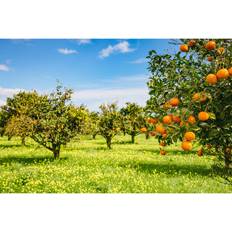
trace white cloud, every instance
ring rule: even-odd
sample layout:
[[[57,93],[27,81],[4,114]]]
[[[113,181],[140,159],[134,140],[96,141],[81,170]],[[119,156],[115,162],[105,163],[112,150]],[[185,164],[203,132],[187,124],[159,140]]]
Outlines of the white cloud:
[[[148,62],[147,61],[147,59],[145,58],[140,58],[138,59],[137,59],[133,61],[132,61],[129,63],[136,64],[140,64]]]
[[[3,64],[0,64],[0,71],[5,71],[6,72],[10,71],[10,69],[7,65]]]
[[[60,48],[59,47],[58,52],[65,55],[76,54],[77,54],[79,53],[75,50],[70,49],[66,48]]]
[[[91,43],[91,39],[77,39],[77,40],[80,45],[84,44],[88,44]]]
[[[145,105],[146,101],[148,98],[148,90],[145,86],[144,88],[129,88],[119,89],[121,88],[115,89],[89,89],[76,91],[73,96],[73,99],[75,103],[80,104],[84,104],[92,110],[98,110],[99,105],[104,103],[108,103],[117,102],[120,108],[122,106],[127,102],[136,102],[141,105]]]
[[[126,53],[134,51],[134,49],[130,48],[130,44],[126,41],[121,41],[123,42],[119,42],[119,43],[112,46],[113,45],[110,45],[106,48],[102,49],[99,53],[99,57],[101,58],[105,58],[109,56],[114,53]]]
[[[0,87],[0,105],[6,104],[5,103],[7,97],[11,97],[15,94],[16,94],[21,91],[23,91],[23,89],[11,88],[6,88]]]

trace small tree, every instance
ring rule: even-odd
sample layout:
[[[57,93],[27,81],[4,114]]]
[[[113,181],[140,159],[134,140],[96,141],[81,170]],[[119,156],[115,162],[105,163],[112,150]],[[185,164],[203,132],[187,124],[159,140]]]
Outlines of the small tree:
[[[88,119],[87,121],[85,130],[85,134],[87,134],[91,135],[93,139],[95,139],[97,134],[99,133],[98,123],[99,119],[99,113],[97,112],[88,112]]]
[[[82,107],[77,108],[72,105],[68,103],[71,99],[72,90],[66,88],[63,92],[61,86],[57,86],[56,91],[48,95],[44,95],[39,103],[38,107],[33,110],[32,118],[36,120],[36,123],[33,127],[32,138],[37,142],[53,152],[54,158],[59,158],[61,146],[66,144],[78,133],[80,133],[83,128],[87,114],[86,110]]]
[[[135,136],[137,136],[140,132],[140,128],[144,125],[145,121],[144,122],[143,108],[139,106],[139,105],[135,103],[131,103],[127,102],[125,107],[123,107],[120,111],[121,115],[123,116],[123,120],[125,128],[125,132],[131,136],[131,142],[134,143],[135,141]]]
[[[111,149],[112,138],[120,131],[120,115],[117,109],[117,106],[114,102],[113,104],[103,105],[100,106],[100,108],[101,112],[100,112],[98,125],[99,129],[99,133],[105,138],[106,142],[108,148]]]

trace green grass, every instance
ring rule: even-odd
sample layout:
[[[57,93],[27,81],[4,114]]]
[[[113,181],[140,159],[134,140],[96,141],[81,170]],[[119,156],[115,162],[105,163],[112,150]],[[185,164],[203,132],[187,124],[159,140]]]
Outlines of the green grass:
[[[182,152],[179,146],[173,146],[166,149],[170,152],[165,156],[159,155],[159,147],[156,141],[152,138],[145,140],[144,136],[142,135],[136,137],[136,144],[130,144],[130,138],[126,136],[119,136],[114,139],[112,150],[108,150],[103,139],[99,135],[95,141],[86,137],[72,142],[62,149],[60,160],[54,160],[51,153],[47,150],[39,146],[32,141],[27,141],[28,145],[24,147],[20,145],[20,140],[15,138],[9,141],[4,137],[0,139],[0,192],[9,193],[99,193],[211,193],[221,193],[232,192],[232,186],[226,183],[219,177],[212,175],[211,167],[214,157],[207,156],[201,157],[197,157],[196,152],[190,153],[186,153]]]

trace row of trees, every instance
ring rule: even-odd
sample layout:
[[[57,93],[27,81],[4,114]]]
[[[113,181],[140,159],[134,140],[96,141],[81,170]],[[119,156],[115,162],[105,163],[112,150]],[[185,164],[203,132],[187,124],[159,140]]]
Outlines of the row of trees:
[[[135,143],[135,136],[139,134],[141,127],[146,126],[146,123],[144,109],[140,106],[134,103],[126,103],[125,107],[119,109],[115,103],[106,105],[100,105],[100,112],[91,112],[84,106],[74,106],[71,102],[72,90],[68,89],[64,89],[59,85],[53,93],[41,95],[35,91],[31,92],[21,92],[15,95],[11,98],[8,98],[5,105],[1,107],[0,114],[0,132],[2,136],[5,135],[10,139],[14,136],[19,136],[22,140],[22,144],[25,145],[26,137],[30,137],[39,144],[50,150],[57,159],[60,154],[61,146],[67,144],[72,138],[81,134],[87,134],[92,135],[93,139],[98,134],[104,137],[108,148],[111,149],[112,140],[115,135],[121,132],[131,135],[131,142]]]

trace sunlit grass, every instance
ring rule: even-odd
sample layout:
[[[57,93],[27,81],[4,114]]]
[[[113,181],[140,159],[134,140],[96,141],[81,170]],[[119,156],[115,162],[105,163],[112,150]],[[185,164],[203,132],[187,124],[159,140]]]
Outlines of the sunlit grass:
[[[202,157],[198,157],[195,150],[191,153],[186,153],[182,152],[178,145],[167,148],[168,152],[166,156],[159,155],[159,147],[153,137],[146,141],[143,135],[139,135],[136,139],[136,144],[131,144],[128,136],[119,136],[114,139],[112,150],[108,150],[103,139],[99,135],[95,141],[85,137],[75,140],[62,149],[60,160],[54,160],[51,153],[30,140],[25,147],[21,146],[19,139],[14,138],[9,142],[5,137],[0,139],[0,192],[10,193],[14,192],[29,193],[63,193],[67,192],[72,193],[170,193],[176,193],[180,192],[189,193],[214,192],[232,192],[232,186],[227,184],[219,177],[212,175],[211,167],[214,157],[206,156]]]

